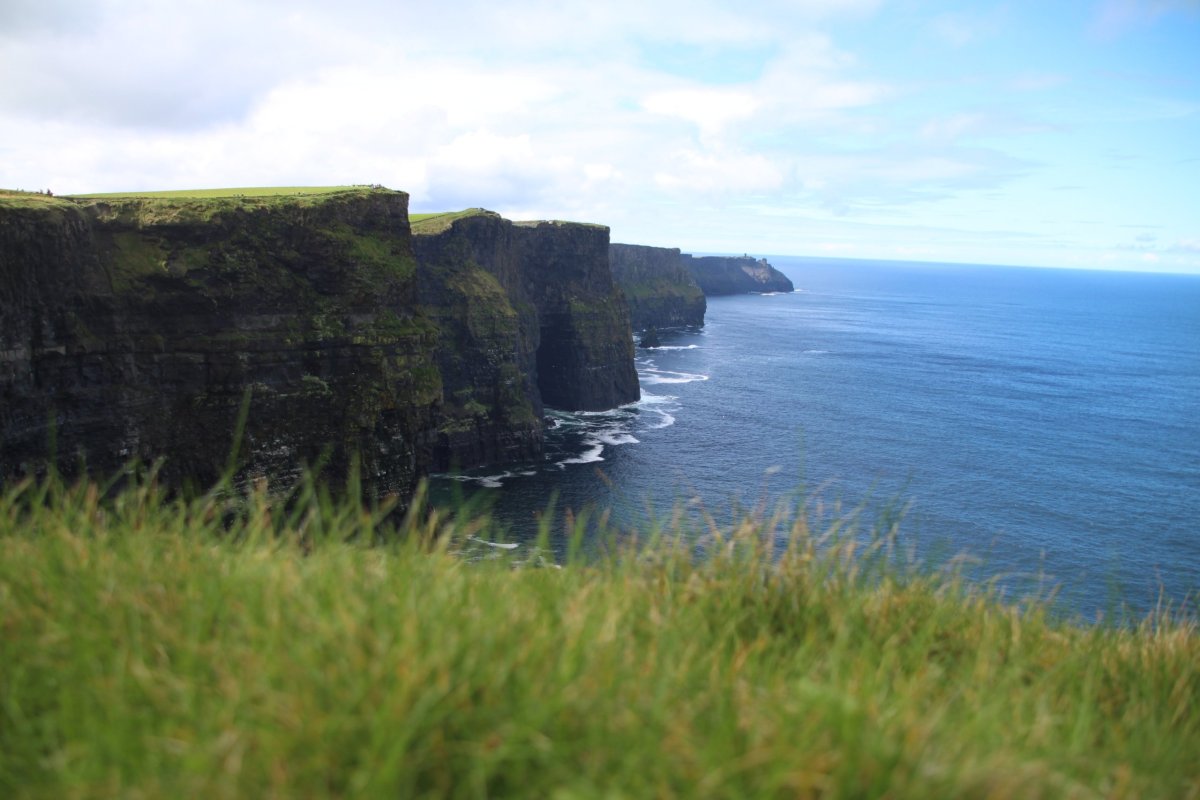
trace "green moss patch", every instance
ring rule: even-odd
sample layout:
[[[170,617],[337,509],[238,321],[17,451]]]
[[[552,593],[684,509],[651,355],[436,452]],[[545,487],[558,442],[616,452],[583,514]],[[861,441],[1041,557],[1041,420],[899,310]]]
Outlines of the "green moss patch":
[[[433,235],[447,230],[455,221],[476,216],[499,216],[494,213],[481,208],[472,208],[461,211],[453,212],[421,213],[408,215],[413,235]]]
[[[120,199],[143,198],[186,199],[239,198],[243,197],[258,198],[265,197],[326,195],[344,192],[369,190],[367,186],[349,186],[307,187],[252,187],[126,192],[91,193],[68,196],[81,199]]]

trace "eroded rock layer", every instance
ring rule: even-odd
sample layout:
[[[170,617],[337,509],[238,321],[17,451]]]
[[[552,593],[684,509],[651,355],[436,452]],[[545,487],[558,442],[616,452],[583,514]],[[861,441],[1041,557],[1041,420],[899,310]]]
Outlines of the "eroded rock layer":
[[[714,256],[698,257],[684,254],[681,262],[691,273],[706,296],[713,296],[749,293],[790,292],[794,290],[793,284],[787,277],[770,265],[766,259],[755,259],[749,256],[734,257]]]
[[[703,326],[706,303],[704,294],[688,269],[682,264],[680,249],[613,243],[609,250],[613,276],[624,292],[628,300],[632,325],[635,330]]]
[[[627,313],[607,268],[607,228],[556,223],[519,226],[486,214],[463,235],[445,238],[439,257],[417,264],[404,193],[365,188],[290,196],[152,197],[63,199],[10,193],[0,197],[0,481],[42,471],[53,461],[66,472],[78,463],[97,474],[109,474],[127,461],[161,462],[164,479],[205,485],[229,462],[240,410],[249,401],[240,447],[241,474],[288,482],[307,465],[324,464],[329,476],[343,476],[357,459],[369,493],[408,493],[425,470],[530,458],[540,453],[542,402],[566,408],[603,409],[637,398]]]
[[[542,404],[565,410],[604,410],[639,399],[627,303],[613,280],[608,260],[608,229],[602,226],[557,222],[513,223],[492,212],[478,211],[427,220],[415,226],[414,246],[423,274],[435,279],[453,273],[456,280],[478,286],[493,286],[505,297],[514,315],[515,336],[512,340],[513,357],[526,381],[525,389],[535,400],[535,412],[540,414]]]

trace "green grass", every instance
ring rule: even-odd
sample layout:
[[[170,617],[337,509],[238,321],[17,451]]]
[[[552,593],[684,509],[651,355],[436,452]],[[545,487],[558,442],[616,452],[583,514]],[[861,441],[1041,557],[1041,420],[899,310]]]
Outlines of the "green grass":
[[[93,193],[70,195],[82,199],[121,199],[144,198],[182,199],[296,196],[321,195],[348,191],[365,190],[366,186],[351,186],[307,187],[298,186],[294,187],[250,187],[131,192]]]
[[[58,196],[49,196],[40,193],[16,190],[0,189],[0,208],[33,208],[42,209],[56,207],[63,207],[69,205],[68,201]]]
[[[101,216],[108,221],[117,220],[133,225],[172,223],[204,223],[229,212],[293,206],[315,206],[346,196],[356,196],[376,192],[390,192],[382,187],[361,185],[356,186],[302,187],[254,187],[132,192],[123,192],[49,196],[36,193],[0,189],[0,208],[34,208],[42,210],[54,208],[91,207],[102,209]]]
[[[0,796],[7,797],[913,797],[1196,797],[1200,789],[1200,638],[1194,622],[1161,613],[1132,626],[1085,626],[1055,622],[1041,605],[1009,606],[950,577],[925,577],[883,567],[882,550],[809,529],[804,515],[749,520],[709,542],[707,559],[672,541],[681,524],[668,524],[663,539],[554,567],[532,547],[469,550],[470,537],[492,535],[477,513],[412,512],[386,544],[376,544],[383,512],[336,501],[309,485],[286,503],[225,491],[171,502],[145,481],[105,502],[95,485],[21,484],[0,493]],[[763,545],[764,532],[789,524],[792,546],[782,555]]]
[[[446,230],[457,220],[474,216],[492,213],[480,208],[472,208],[454,212],[442,212],[409,214],[409,221],[413,235],[433,235]]]

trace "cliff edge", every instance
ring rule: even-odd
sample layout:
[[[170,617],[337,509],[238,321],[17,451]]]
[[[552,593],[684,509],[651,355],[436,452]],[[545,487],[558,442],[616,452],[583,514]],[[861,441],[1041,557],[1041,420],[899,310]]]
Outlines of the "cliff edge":
[[[344,476],[356,460],[369,493],[408,495],[420,475],[431,469],[533,458],[541,452],[542,403],[570,409],[604,409],[638,398],[627,311],[607,264],[607,228],[561,223],[519,225],[480,214],[497,235],[490,261],[476,221],[449,237],[412,237],[405,192],[348,186],[333,190],[263,190],[59,198],[0,191],[0,482],[55,466],[70,474],[78,465],[103,476],[130,461],[162,461],[163,479],[205,485],[218,475],[228,459],[244,400],[250,403],[241,445],[243,476],[289,481],[308,465],[324,464],[331,477]]]
[[[706,296],[712,296],[749,293],[788,292],[795,291],[792,282],[765,259],[755,259],[749,256],[734,257],[714,256],[698,257],[684,254],[681,259],[684,266],[691,273]]]
[[[289,479],[321,460],[343,475],[354,457],[361,459],[363,477],[375,493],[408,492],[421,468],[423,440],[441,400],[441,380],[431,356],[438,332],[417,310],[405,193],[361,189],[292,196],[203,199],[156,197],[30,199],[11,195],[0,200],[0,352],[4,353],[0,378],[0,477],[40,472],[52,459],[68,473],[79,464],[104,475],[132,460],[149,463],[163,458],[162,475],[170,481],[208,483],[218,475],[232,450],[240,407],[249,398],[249,412],[241,443],[247,474]]]
[[[598,225],[552,221],[512,222],[483,209],[455,214],[431,216],[414,224],[414,248],[422,275],[431,290],[447,281],[490,286],[501,292],[514,313],[514,326],[508,349],[525,376],[527,389],[539,414],[544,404],[564,410],[604,410],[637,400],[640,394],[634,363],[628,304],[614,281],[608,258],[608,228]]]
[[[609,249],[613,277],[622,289],[629,303],[631,322],[635,330],[703,326],[706,307],[705,295],[689,270],[682,264],[680,249],[613,243]]]

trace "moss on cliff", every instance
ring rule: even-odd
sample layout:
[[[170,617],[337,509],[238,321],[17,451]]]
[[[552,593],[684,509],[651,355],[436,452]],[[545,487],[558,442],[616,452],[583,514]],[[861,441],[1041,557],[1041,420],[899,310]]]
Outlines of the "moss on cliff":
[[[368,491],[407,493],[424,470],[531,458],[541,454],[543,397],[564,408],[608,409],[638,397],[627,308],[608,267],[607,227],[554,221],[515,224],[483,209],[408,218],[406,194],[377,188],[332,187],[132,193],[57,198],[31,193],[0,192],[0,252],[5,253],[0,295],[0,479],[45,469],[51,428],[57,432],[59,468],[81,457],[94,471],[109,472],[128,459],[165,459],[163,479],[207,482],[225,464],[241,404],[249,397],[249,419],[242,435],[247,475],[268,475],[283,483],[317,460],[340,473],[359,457]]]
[[[250,198],[277,197],[291,198],[347,192],[370,191],[379,187],[356,186],[267,187],[236,187],[182,190],[162,190],[134,192],[85,193],[68,196],[75,198],[157,198],[177,200],[188,199],[204,199],[252,197]]]
[[[611,244],[610,257],[614,277],[629,300],[631,319],[634,329],[665,328],[703,325],[706,308],[704,293],[681,261],[679,249],[620,244]]]
[[[511,340],[517,357],[509,360],[523,372],[522,384],[536,414],[544,402],[565,409],[602,410],[638,399],[638,388],[625,299],[614,283],[608,260],[608,228],[599,225],[558,221],[512,222],[482,208],[464,211],[418,218],[413,225],[414,245],[422,275],[427,275],[431,302],[436,299],[436,286],[443,271],[452,268],[461,276],[491,275],[517,317],[517,336]],[[482,343],[484,331],[476,330],[469,335]]]
[[[0,189],[0,209],[35,209],[45,212],[49,212],[56,209],[60,211],[66,209],[75,207],[68,199],[40,193],[15,190]]]
[[[747,255],[738,257],[710,256],[699,257],[684,254],[681,261],[691,273],[705,294],[709,296],[747,293],[790,292],[794,290],[793,282],[762,258],[755,259]]]
[[[454,212],[442,212],[413,214],[409,215],[413,234],[428,235],[434,235],[448,230],[456,221],[476,216],[486,216],[494,213],[481,208],[472,208]]]
[[[225,462],[242,398],[250,397],[250,416],[243,436],[247,471],[286,480],[308,463],[324,460],[339,473],[358,457],[370,490],[406,494],[428,461],[424,439],[434,427],[443,384],[434,358],[439,332],[417,305],[405,194],[383,190],[338,188],[322,191],[199,196],[195,193],[71,198],[17,195],[0,196],[0,248],[5,254],[4,292],[0,293],[0,348],[25,354],[0,376],[0,429],[5,444],[0,477],[38,470],[45,459],[51,418],[57,431],[59,460],[71,463],[78,451],[94,470],[109,471],[129,457],[149,461],[165,456],[164,478],[205,481]]]
[[[542,452],[541,404],[534,385],[531,353],[536,344],[536,328],[531,329],[511,291],[508,254],[507,222],[492,212],[472,209],[451,214],[417,216],[412,224],[414,251],[418,259],[417,283],[421,306],[441,330],[437,359],[445,381],[445,398],[433,462],[440,468],[466,468],[484,463],[535,458]]]

